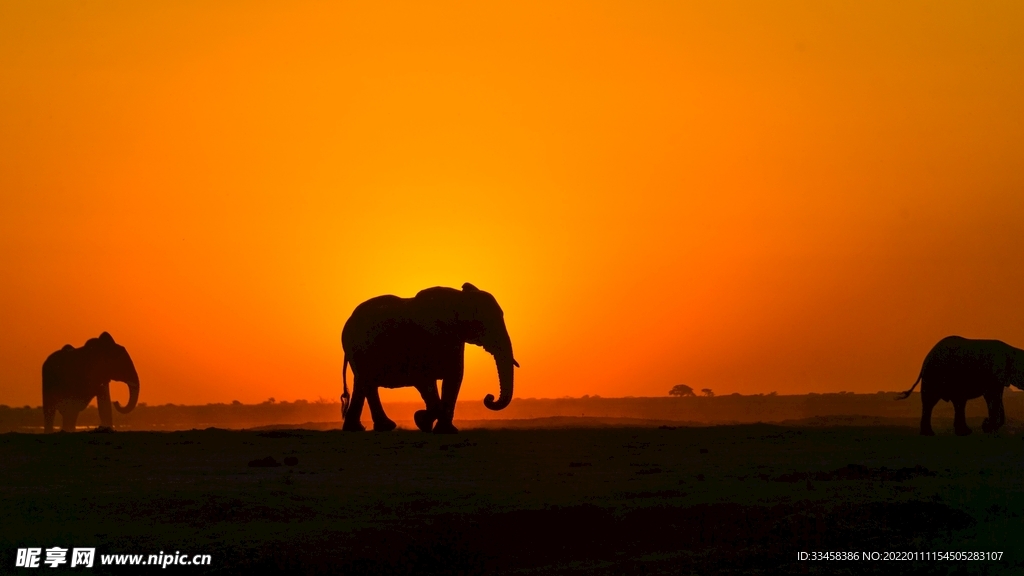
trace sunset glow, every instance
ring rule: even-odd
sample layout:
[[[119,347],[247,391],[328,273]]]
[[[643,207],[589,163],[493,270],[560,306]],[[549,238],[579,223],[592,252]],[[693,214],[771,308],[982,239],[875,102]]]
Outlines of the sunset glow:
[[[338,398],[341,388],[341,328],[354,307],[370,297],[473,282],[501,304],[519,363],[514,397],[661,396],[677,383],[728,394],[901,390],[913,383],[926,352],[944,335],[993,338],[1024,348],[1024,3],[724,3],[586,2],[479,3],[159,2],[81,4],[30,2],[0,4],[0,404],[40,405],[40,366],[49,353],[107,331],[131,353],[141,380],[141,401],[153,404]],[[462,401],[498,393],[493,361],[482,349],[469,347]],[[383,392],[385,401],[419,398],[407,389]],[[114,398],[125,402],[127,389],[113,386]]]

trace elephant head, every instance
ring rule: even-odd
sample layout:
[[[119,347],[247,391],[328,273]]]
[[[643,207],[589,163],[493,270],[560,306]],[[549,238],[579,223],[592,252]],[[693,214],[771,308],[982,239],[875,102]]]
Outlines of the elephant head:
[[[1012,385],[1021,390],[1024,390],[1024,351],[1014,348],[1011,352],[1007,354],[1006,369],[1006,385]]]
[[[514,379],[514,367],[520,367],[514,358],[511,340],[505,325],[503,312],[494,297],[490,294],[477,288],[468,282],[462,286],[462,306],[460,307],[458,320],[461,331],[461,339],[468,343],[481,346],[494,357],[499,379],[500,394],[497,402],[490,393],[484,399],[485,406],[492,410],[500,410],[508,406],[512,399]]]
[[[137,405],[140,387],[138,375],[132,360],[125,348],[116,343],[109,333],[103,332],[98,338],[87,341],[85,347],[93,361],[92,369],[96,378],[105,382],[114,381],[124,382],[128,387],[130,395],[128,403],[123,409],[118,401],[113,401],[113,407],[122,414],[130,413]]]

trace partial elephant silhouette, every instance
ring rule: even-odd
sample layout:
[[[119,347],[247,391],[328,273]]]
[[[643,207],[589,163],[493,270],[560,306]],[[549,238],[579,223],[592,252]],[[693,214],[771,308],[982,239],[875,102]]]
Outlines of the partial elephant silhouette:
[[[896,399],[906,399],[920,381],[921,387],[922,411],[920,431],[922,435],[934,435],[931,425],[932,410],[939,400],[952,401],[955,410],[954,427],[957,435],[968,435],[972,430],[966,425],[965,408],[967,400],[984,396],[988,407],[988,417],[983,422],[983,431],[992,432],[999,429],[1005,422],[1003,399],[1004,389],[1011,384],[1024,390],[1024,351],[997,340],[974,340],[952,335],[939,341],[926,356],[918,378],[912,387]]]
[[[506,328],[502,310],[492,295],[466,282],[460,290],[444,287],[427,288],[411,299],[388,295],[373,298],[357,306],[344,326],[341,339],[344,352],[342,410],[344,431],[361,431],[366,429],[359,423],[364,401],[368,401],[375,431],[391,431],[397,426],[386,415],[381,405],[378,388],[416,387],[423,399],[427,409],[415,412],[414,419],[418,429],[426,432],[455,433],[457,429],[452,422],[457,398],[463,378],[465,343],[481,346],[495,357],[501,393],[497,401],[489,393],[483,401],[490,410],[502,410],[512,401],[514,368],[519,366],[513,355],[511,340]],[[350,405],[345,368],[350,364],[353,372],[353,387]],[[438,394],[437,380],[442,380],[441,395]]]
[[[113,428],[109,383],[113,380],[123,382],[129,386],[130,397],[127,406],[122,408],[117,401],[112,404],[121,413],[131,412],[137,404],[139,393],[139,380],[134,364],[125,348],[117,344],[106,331],[97,338],[90,339],[80,348],[67,345],[47,358],[42,367],[42,384],[44,427],[46,433],[52,432],[55,412],[60,411],[62,418],[62,431],[74,432],[78,415],[96,397],[101,427]]]

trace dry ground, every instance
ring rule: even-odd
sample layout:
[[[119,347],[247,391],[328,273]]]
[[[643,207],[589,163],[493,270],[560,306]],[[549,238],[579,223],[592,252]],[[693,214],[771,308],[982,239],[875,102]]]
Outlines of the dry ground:
[[[1024,566],[1024,443],[1017,434],[981,435],[979,422],[970,422],[978,432],[964,439],[938,427],[939,437],[923,438],[907,427],[791,427],[756,425],[674,428],[623,428],[532,430],[469,430],[452,437],[404,431],[385,434],[303,430],[79,433],[0,435],[0,572],[13,572],[16,547],[96,547],[98,554],[153,554],[177,551],[212,555],[212,567],[167,567],[176,574],[244,574],[263,567],[296,574],[543,574],[872,573],[987,574],[1020,573]],[[995,551],[1005,553],[999,562],[797,562],[798,551]],[[249,461],[266,457],[299,459],[296,466],[249,467]],[[86,573],[139,573],[140,569],[96,567]]]

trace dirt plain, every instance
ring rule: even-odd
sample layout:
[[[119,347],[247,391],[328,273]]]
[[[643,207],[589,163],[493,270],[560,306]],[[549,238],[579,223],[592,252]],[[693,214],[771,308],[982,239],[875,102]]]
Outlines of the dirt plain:
[[[886,573],[959,574],[1010,574],[1024,570],[1024,442],[1015,428],[993,435],[980,434],[980,418],[971,418],[974,436],[955,437],[948,420],[937,421],[938,437],[919,437],[914,426],[793,426],[753,424],[694,427],[585,427],[466,429],[454,437],[399,430],[388,434],[283,429],[0,435],[0,534],[0,572],[12,571],[17,547],[96,547],[97,563],[90,573],[143,573],[161,568],[99,566],[99,554],[211,554],[211,566],[170,566],[171,573],[248,574],[260,569],[292,574],[843,574]],[[797,561],[799,551],[883,552],[1003,552],[1000,561]],[[279,463],[294,457],[299,464],[255,468],[248,463],[268,457]]]
[[[802,425],[814,420],[826,425],[841,423],[917,427],[921,412],[920,394],[915,393],[905,401],[894,401],[899,391],[882,391],[874,394],[833,393],[794,395],[730,395],[710,397],[641,397],[607,398],[588,396],[580,398],[517,398],[505,409],[497,412],[486,409],[480,400],[465,399],[459,402],[456,411],[456,424],[463,428],[488,428],[617,425],[647,426],[773,423]],[[298,428],[330,429],[340,418],[340,406],[337,402],[300,400],[293,402],[263,402],[258,404],[148,405],[143,402],[130,414],[116,414],[114,422],[118,430],[163,431],[216,428],[238,429],[286,425]],[[0,432],[41,432],[43,420],[41,406],[12,407],[0,404]],[[422,402],[396,402],[383,395],[383,404],[387,414],[401,426],[414,430],[413,413],[423,407]],[[1009,422],[1024,418],[1024,394],[1011,389],[1003,396]],[[80,430],[86,430],[100,425],[95,403],[81,413],[77,421]],[[967,403],[967,417],[982,418],[987,414],[986,403],[980,398]],[[937,421],[953,418],[952,404],[941,401],[935,408],[934,417]],[[362,421],[370,427],[368,411],[363,410]],[[552,419],[564,419],[560,424]]]

